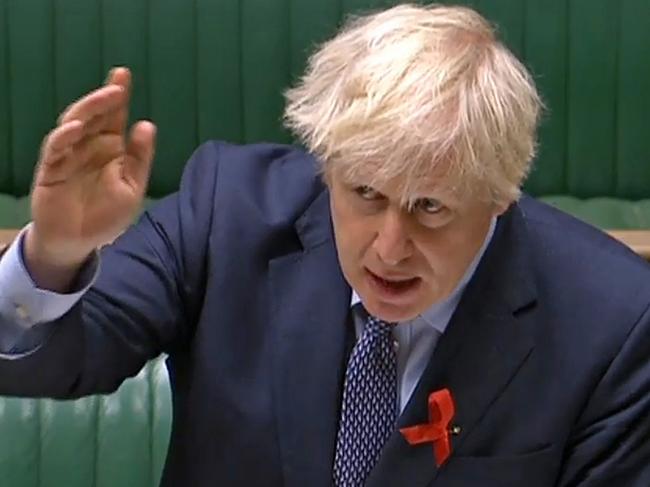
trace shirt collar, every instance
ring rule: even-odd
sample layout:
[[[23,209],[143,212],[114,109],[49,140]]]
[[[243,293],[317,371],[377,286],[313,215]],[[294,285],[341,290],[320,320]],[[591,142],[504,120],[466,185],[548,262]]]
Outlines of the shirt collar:
[[[474,274],[487,248],[493,237],[496,225],[496,217],[493,217],[484,241],[466,270],[456,287],[448,297],[444,300],[434,304],[415,319],[420,318],[429,325],[434,328],[442,334],[448,325],[450,319],[456,308],[464,290]],[[352,307],[362,302],[360,298],[353,288],[350,307]]]

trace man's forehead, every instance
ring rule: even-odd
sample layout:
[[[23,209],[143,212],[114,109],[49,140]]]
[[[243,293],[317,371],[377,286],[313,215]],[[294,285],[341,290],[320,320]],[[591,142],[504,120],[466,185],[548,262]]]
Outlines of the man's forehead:
[[[396,197],[405,200],[413,200],[422,198],[451,199],[454,195],[454,186],[450,179],[444,175],[433,173],[418,175],[401,175],[390,178],[385,178],[381,177],[381,171],[372,171],[367,168],[363,168],[344,177],[345,182],[352,185],[363,185],[371,187],[375,190],[389,196]]]

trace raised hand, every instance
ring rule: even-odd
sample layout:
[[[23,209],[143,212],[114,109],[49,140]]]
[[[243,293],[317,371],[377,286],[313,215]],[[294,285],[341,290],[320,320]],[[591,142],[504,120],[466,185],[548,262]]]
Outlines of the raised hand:
[[[126,136],[127,129],[131,76],[127,68],[117,68],[112,70],[104,86],[90,93],[69,106],[60,117],[58,125],[44,140],[33,183],[31,205],[33,225],[26,236],[25,253],[28,266],[38,283],[50,288],[60,288],[61,278],[69,277],[64,271],[74,272],[93,250],[111,241],[128,226],[140,207],[146,191],[155,145],[155,125],[146,121],[137,122]],[[52,271],[58,272],[61,276],[53,281]]]

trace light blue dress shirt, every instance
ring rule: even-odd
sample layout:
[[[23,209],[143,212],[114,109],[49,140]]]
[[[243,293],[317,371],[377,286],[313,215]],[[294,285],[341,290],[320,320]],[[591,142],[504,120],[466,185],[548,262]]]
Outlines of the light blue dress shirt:
[[[36,324],[55,320],[62,316],[74,306],[93,283],[99,271],[99,259],[96,254],[84,267],[78,280],[79,286],[74,292],[67,294],[59,294],[37,288],[27,270],[21,253],[26,226],[0,260],[0,351],[4,357],[19,358],[22,354],[12,354],[12,349],[24,331]],[[399,408],[403,410],[415,388],[440,337],[444,332],[467,284],[473,275],[493,235],[497,219],[493,219],[484,242],[455,289],[447,299],[433,305],[422,314],[411,321],[398,324],[393,331],[397,350],[398,368]],[[353,290],[351,304],[357,338],[361,334],[364,324],[364,313],[359,296]]]

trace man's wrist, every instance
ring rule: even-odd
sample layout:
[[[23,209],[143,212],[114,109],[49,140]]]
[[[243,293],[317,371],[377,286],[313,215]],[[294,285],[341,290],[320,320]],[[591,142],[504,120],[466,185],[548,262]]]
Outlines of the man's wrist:
[[[76,255],[53,255],[46,250],[35,236],[35,230],[32,224],[26,231],[21,242],[20,252],[22,260],[28,273],[38,288],[59,293],[69,293],[79,272],[92,254],[92,251],[84,254],[80,253]]]

